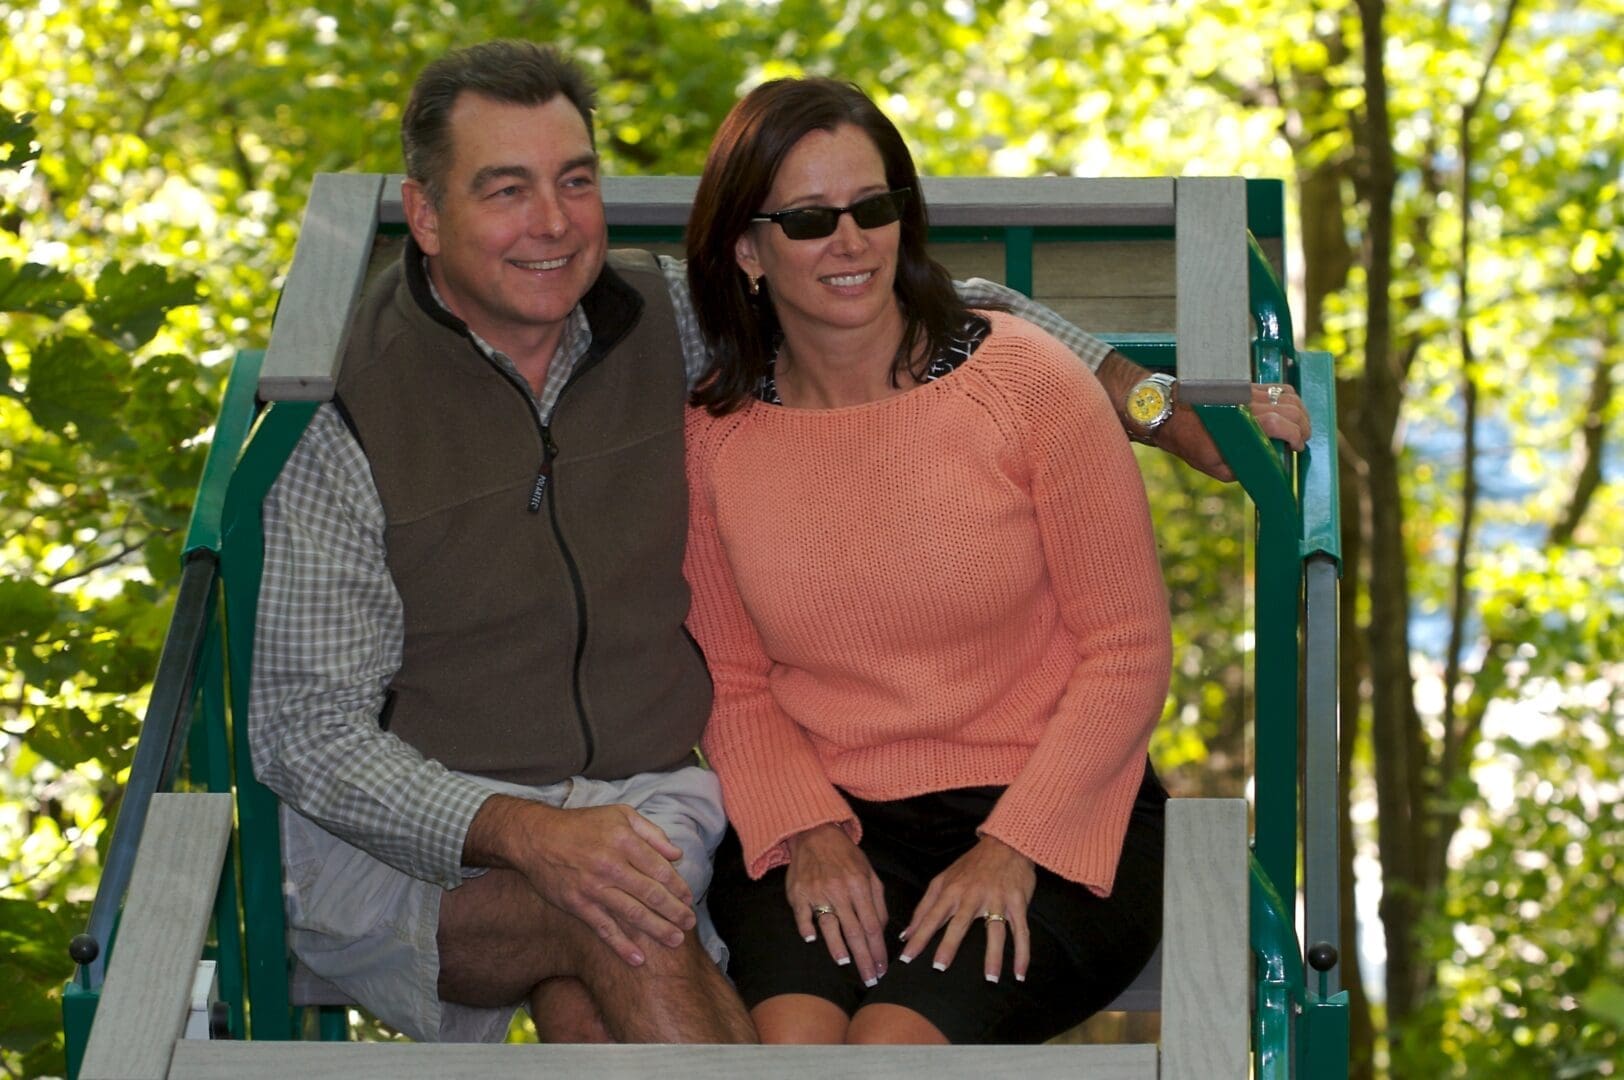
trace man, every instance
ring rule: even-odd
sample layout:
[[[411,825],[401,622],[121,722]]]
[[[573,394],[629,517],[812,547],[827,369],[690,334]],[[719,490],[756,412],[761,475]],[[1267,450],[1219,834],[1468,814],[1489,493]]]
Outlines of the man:
[[[705,366],[680,264],[638,252],[608,253],[587,80],[554,51],[501,41],[450,54],[422,72],[403,117],[404,205],[411,236],[402,259],[369,288],[352,326],[334,403],[319,410],[265,503],[266,555],[249,713],[255,773],[281,797],[290,940],[300,962],[415,1039],[500,1040],[518,1003],[528,1004],[544,1038],[638,1041],[752,1041],[750,1021],[717,965],[726,959],[701,901],[724,822],[714,780],[691,755],[711,701],[703,660],[682,627],[689,598],[680,572],[686,513],[681,439],[683,398]],[[967,297],[1006,302],[1055,331],[1099,367],[1119,400],[1143,372],[1012,292],[981,282]],[[1170,413],[1158,434],[1210,470],[1218,459],[1193,417]],[[1275,416],[1273,435],[1296,429]]]

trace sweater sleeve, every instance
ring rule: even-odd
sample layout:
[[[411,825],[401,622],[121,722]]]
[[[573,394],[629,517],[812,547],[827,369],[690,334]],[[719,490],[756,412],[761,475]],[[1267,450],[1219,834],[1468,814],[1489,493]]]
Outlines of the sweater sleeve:
[[[739,834],[748,873],[754,879],[790,860],[786,841],[793,835],[826,823],[840,824],[854,842],[861,840],[860,825],[846,802],[827,777],[806,732],[775,702],[768,679],[772,666],[738,590],[716,521],[710,469],[713,448],[708,438],[721,423],[691,409],[687,433],[687,461],[690,501],[685,571],[693,595],[687,626],[703,650],[714,684],[714,706],[700,745],[721,783],[727,815]]]
[[[1031,363],[1015,364],[1004,389],[1019,450],[1027,465],[1034,513],[1061,619],[1074,644],[1076,662],[1059,702],[1026,766],[1000,799],[981,829],[1065,877],[1082,882],[1100,895],[1109,895],[1128,820],[1141,781],[1150,734],[1162,712],[1170,676],[1171,651],[1168,606],[1144,485],[1131,450],[1101,385],[1039,333],[1029,336]]]

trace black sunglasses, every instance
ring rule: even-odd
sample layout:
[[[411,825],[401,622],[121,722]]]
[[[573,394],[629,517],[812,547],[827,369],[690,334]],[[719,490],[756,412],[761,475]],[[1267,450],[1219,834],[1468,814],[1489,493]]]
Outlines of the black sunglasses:
[[[776,222],[790,240],[806,240],[823,238],[835,233],[840,215],[848,213],[859,227],[866,230],[889,225],[899,220],[912,189],[902,188],[863,198],[846,207],[811,206],[752,216],[751,222]]]

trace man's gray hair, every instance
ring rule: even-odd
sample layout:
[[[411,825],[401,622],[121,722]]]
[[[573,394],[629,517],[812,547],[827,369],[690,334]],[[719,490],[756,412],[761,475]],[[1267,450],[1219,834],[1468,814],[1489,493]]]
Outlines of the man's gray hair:
[[[434,206],[441,205],[450,168],[452,152],[449,116],[461,93],[473,92],[504,103],[541,106],[561,94],[574,105],[585,123],[589,139],[595,143],[592,113],[595,103],[595,88],[581,68],[554,48],[523,41],[497,40],[456,50],[428,65],[417,78],[402,119],[401,138],[406,175],[424,185]]]

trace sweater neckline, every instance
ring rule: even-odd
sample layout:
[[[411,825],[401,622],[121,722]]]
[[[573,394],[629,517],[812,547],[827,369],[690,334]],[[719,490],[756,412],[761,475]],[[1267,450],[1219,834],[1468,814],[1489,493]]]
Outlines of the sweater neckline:
[[[748,404],[748,411],[763,414],[803,415],[811,418],[854,414],[860,411],[883,408],[926,391],[942,392],[934,389],[951,382],[956,384],[959,373],[973,363],[995,331],[991,313],[972,311],[965,333],[950,340],[950,345],[967,340],[971,342],[970,351],[964,356],[944,365],[941,355],[933,357],[926,381],[895,394],[862,403],[838,406],[794,407],[760,397],[752,397]],[[773,370],[770,366],[765,379],[772,379]]]

